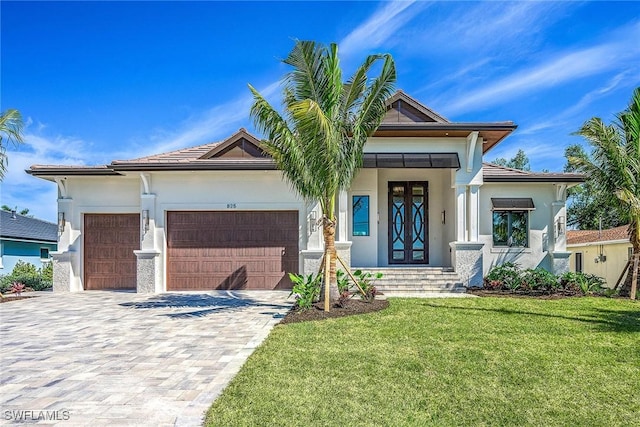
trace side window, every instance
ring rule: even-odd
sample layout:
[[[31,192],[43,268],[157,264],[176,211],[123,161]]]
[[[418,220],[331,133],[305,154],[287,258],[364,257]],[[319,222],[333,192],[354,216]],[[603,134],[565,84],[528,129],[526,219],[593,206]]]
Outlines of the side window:
[[[369,205],[369,196],[364,196],[354,195],[352,198],[352,236],[370,236]]]
[[[40,256],[41,260],[49,260],[49,249],[47,248],[40,248]]]
[[[518,211],[508,210],[502,211],[494,210],[493,215],[493,245],[497,247],[529,247],[528,211]]]

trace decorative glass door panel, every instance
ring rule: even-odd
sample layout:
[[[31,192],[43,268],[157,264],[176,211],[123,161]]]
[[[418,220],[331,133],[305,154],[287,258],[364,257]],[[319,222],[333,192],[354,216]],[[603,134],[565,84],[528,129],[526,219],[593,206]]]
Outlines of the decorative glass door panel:
[[[389,182],[389,264],[428,264],[428,215],[427,182]]]

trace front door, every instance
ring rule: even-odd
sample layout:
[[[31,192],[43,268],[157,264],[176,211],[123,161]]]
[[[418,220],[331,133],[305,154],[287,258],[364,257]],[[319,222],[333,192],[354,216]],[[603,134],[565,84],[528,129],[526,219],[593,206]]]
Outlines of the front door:
[[[428,196],[428,182],[389,182],[389,222],[388,226],[389,244],[389,264],[428,264]]]

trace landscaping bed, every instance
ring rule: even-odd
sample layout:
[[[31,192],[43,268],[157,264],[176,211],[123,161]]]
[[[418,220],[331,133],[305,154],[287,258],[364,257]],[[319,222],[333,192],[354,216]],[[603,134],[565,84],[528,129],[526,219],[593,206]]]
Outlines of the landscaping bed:
[[[389,304],[387,300],[382,300],[378,299],[370,302],[366,302],[359,299],[352,299],[345,302],[342,307],[333,302],[329,312],[324,311],[324,303],[321,301],[316,303],[310,308],[305,310],[299,309],[292,309],[281,322],[283,324],[336,318],[379,311],[387,308]]]

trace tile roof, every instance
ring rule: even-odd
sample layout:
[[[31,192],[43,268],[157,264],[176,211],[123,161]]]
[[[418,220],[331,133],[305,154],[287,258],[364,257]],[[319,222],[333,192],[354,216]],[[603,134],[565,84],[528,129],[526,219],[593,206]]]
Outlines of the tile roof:
[[[15,213],[15,219],[12,219],[12,212],[2,210],[0,213],[0,237],[4,239],[17,239],[55,243],[58,239],[58,229],[56,224],[22,215]]]
[[[575,173],[546,173],[525,171],[501,166],[490,163],[483,163],[483,177],[485,182],[584,182],[584,175]]]
[[[628,229],[628,225],[619,226],[619,227],[603,230],[567,230],[567,244],[572,245],[592,243],[612,241],[623,240],[629,240]]]

